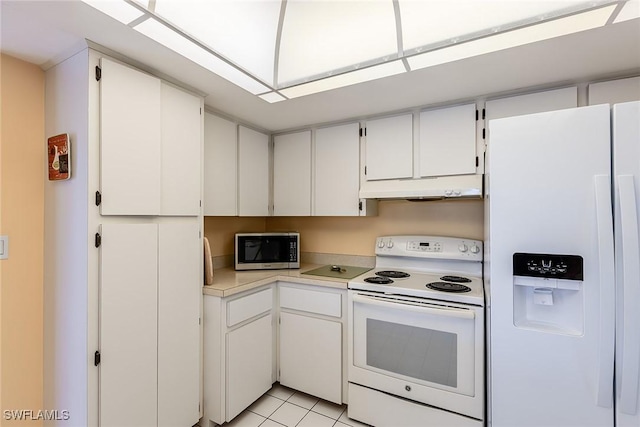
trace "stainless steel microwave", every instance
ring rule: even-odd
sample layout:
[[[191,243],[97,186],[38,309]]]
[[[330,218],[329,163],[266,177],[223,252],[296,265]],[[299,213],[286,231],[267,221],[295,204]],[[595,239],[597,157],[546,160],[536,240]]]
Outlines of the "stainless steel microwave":
[[[300,268],[300,237],[298,232],[285,232],[281,233],[235,233],[235,270],[282,269],[291,269]]]

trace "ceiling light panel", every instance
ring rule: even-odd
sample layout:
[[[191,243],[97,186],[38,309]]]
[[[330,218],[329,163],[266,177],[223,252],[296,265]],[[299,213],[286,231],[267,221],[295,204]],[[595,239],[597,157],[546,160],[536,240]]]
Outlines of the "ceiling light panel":
[[[433,0],[429,1],[409,0],[399,0],[399,4],[402,26],[403,48],[405,52],[427,46],[447,45],[460,41],[513,28],[514,24],[539,21],[559,14],[591,7],[598,2],[593,2],[562,0],[558,1],[522,0],[489,0],[485,1],[469,0]]]
[[[134,27],[134,29],[192,61],[237,85],[254,94],[264,93],[270,90],[269,88],[218,58],[206,50],[154,19],[148,19]]]
[[[379,62],[397,58],[397,35],[393,2],[389,0],[359,1],[355,0],[339,1],[317,1],[287,0],[281,36],[277,79],[279,88],[296,83],[327,75],[336,70],[343,70],[349,67],[356,69],[359,64],[370,64],[372,60]]]
[[[412,70],[424,68],[501,50],[562,36],[599,27],[605,25],[607,21],[617,6],[613,5],[583,13],[495,35],[413,56],[407,59]]]
[[[617,23],[640,17],[640,0],[629,0],[625,5],[614,21],[614,23]]]
[[[128,24],[136,19],[141,17],[143,13],[135,7],[127,3],[123,0],[81,0],[85,3],[121,22],[125,24]]]
[[[155,13],[199,41],[268,84],[272,84],[274,80],[274,65],[275,47],[281,4],[280,0],[160,0],[155,1]]]
[[[279,91],[288,98],[294,98],[338,88],[394,75],[402,73],[406,71],[404,65],[400,59],[394,61],[385,63],[347,73],[287,88]]]

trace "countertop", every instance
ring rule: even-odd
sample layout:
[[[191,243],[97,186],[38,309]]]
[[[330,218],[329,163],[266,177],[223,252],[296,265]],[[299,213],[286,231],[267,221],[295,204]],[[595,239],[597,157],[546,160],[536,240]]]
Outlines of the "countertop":
[[[303,273],[323,266],[323,264],[302,264],[300,269],[265,270],[247,271],[237,271],[233,268],[223,268],[214,270],[213,281],[212,285],[203,286],[203,294],[220,297],[226,297],[277,281],[294,281],[298,283],[342,289],[346,290],[349,279],[343,278],[336,278],[307,275],[301,274]]]

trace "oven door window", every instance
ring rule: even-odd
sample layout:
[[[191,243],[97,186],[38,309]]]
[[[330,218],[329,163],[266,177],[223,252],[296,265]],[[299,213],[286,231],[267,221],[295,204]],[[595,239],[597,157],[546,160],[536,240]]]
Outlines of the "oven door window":
[[[473,310],[436,304],[396,300],[386,297],[355,296],[354,301],[354,362],[356,366],[413,383],[472,396],[474,395],[475,326],[475,314]]]

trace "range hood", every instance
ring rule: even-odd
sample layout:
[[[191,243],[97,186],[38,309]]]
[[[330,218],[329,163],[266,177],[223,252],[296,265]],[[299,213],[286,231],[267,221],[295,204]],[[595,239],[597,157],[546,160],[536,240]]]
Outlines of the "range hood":
[[[469,175],[449,176],[415,179],[382,180],[374,181],[367,181],[362,184],[359,194],[360,199],[397,199],[420,200],[432,200],[472,198],[478,199],[483,197],[483,175],[479,174]]]

